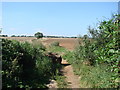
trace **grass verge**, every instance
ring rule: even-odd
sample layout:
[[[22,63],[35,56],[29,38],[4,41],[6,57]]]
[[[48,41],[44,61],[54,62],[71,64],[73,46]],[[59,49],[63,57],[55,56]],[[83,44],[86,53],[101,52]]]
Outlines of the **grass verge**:
[[[71,52],[69,51],[67,52],[63,55],[63,58],[67,60],[73,67],[74,72],[75,74],[80,76],[81,77],[80,82],[80,86],[83,88],[111,88],[114,86],[111,86],[112,84],[111,80],[112,81],[110,78],[115,74],[109,71],[111,70],[108,70],[108,68],[109,66],[105,64],[101,64],[98,66],[93,66],[81,63],[81,62],[80,60],[76,60],[74,56],[74,52]]]
[[[67,88],[68,85],[65,79],[67,78],[64,76],[58,75],[56,77],[56,81],[59,89],[60,88]]]
[[[52,46],[48,48],[47,47],[47,51],[48,51],[60,54],[63,53],[64,53],[68,50],[60,46]]]
[[[56,76],[54,76],[58,86],[58,88],[67,88],[68,84],[65,79],[66,79],[66,77],[62,75],[62,74],[59,70]],[[60,54],[62,54],[66,53],[68,50],[63,47],[59,46],[49,46],[51,47],[47,48],[47,51],[54,52],[52,53],[57,53],[61,55],[63,59],[63,55]],[[65,67],[61,66],[61,69]]]

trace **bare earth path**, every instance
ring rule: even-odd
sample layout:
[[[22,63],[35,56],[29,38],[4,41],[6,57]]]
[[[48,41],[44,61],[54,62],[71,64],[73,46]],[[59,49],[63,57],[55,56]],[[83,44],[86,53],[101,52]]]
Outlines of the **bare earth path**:
[[[79,77],[78,76],[74,74],[72,66],[69,64],[68,63],[66,60],[62,60],[62,64],[65,66],[62,70],[63,74],[66,78],[66,80],[68,83],[68,87],[66,88],[80,88],[79,85],[80,87],[79,82]]]
[[[79,82],[79,77],[78,76],[74,74],[72,66],[69,64],[68,63],[66,60],[62,60],[62,65],[66,66],[62,69],[61,70],[62,74],[66,77],[66,81],[68,84],[69,85],[65,88],[80,88],[79,85],[80,87]],[[57,82],[55,80],[51,80],[50,84],[46,85],[50,88],[59,88],[57,86]]]

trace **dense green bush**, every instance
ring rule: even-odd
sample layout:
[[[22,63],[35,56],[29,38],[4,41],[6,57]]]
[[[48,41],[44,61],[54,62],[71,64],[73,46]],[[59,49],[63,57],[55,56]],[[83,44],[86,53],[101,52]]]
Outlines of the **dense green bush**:
[[[43,54],[43,49],[41,49],[41,46],[35,46],[27,42],[21,43],[17,41],[10,40],[4,39],[2,39],[2,82],[3,88],[9,88],[7,87],[14,88],[18,87],[21,88],[28,88],[26,87],[33,88],[46,88],[45,83],[47,83],[54,73],[53,68],[55,68],[50,59],[51,58],[49,58]],[[57,65],[56,66],[57,68]]]
[[[80,63],[81,63],[93,66],[97,68],[103,64],[104,64],[109,67],[107,67],[105,72],[107,73],[108,71],[113,73],[115,74],[112,74],[109,80],[109,83],[106,81],[100,85],[105,84],[104,87],[118,87],[120,82],[119,67],[120,67],[119,63],[120,63],[120,31],[120,20],[119,22],[120,15],[116,15],[111,19],[107,21],[108,20],[103,20],[99,25],[97,28],[93,28],[89,27],[89,35],[91,36],[85,35],[84,36],[81,42],[74,52],[73,58],[74,57],[73,63],[76,65],[80,65]],[[96,86],[99,87],[101,86]],[[106,84],[107,82],[108,84]]]

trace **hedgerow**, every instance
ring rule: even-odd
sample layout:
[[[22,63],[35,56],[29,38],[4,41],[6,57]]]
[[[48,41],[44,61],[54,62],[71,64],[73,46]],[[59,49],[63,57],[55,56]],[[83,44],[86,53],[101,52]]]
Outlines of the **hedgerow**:
[[[36,45],[38,46],[30,44],[27,42],[21,43],[17,41],[13,40],[2,39],[2,84],[3,88],[46,88],[46,84],[52,76],[54,72],[53,69],[54,68],[52,62],[48,57],[43,54],[43,51],[46,50],[41,48],[43,47]]]
[[[93,28],[89,27],[89,35],[84,35],[81,42],[74,52],[73,58],[75,58],[71,61],[73,61],[74,65],[77,65],[74,67],[79,67],[84,65],[81,64],[85,64],[88,65],[87,67],[90,65],[97,68],[98,67],[100,67],[102,65],[106,65],[106,70],[103,70],[100,72],[105,71],[107,74],[108,72],[112,73],[108,81],[105,81],[101,83],[102,79],[95,83],[99,85],[93,87],[103,87],[101,88],[108,87],[112,87],[114,88],[119,87],[120,83],[120,15],[115,15],[112,19],[108,20],[103,20],[99,25],[97,28]],[[100,74],[99,78],[104,78],[104,75]],[[94,77],[90,80],[94,79]],[[89,69],[88,67],[86,70]],[[100,71],[99,69],[98,73]],[[89,77],[89,75],[86,76]],[[83,77],[85,76],[84,74]]]

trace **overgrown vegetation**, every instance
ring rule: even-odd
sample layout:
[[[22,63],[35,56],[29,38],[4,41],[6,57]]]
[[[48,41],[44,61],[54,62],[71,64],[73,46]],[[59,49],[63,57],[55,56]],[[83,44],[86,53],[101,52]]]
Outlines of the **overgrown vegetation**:
[[[54,46],[60,46],[58,41],[54,41],[56,42],[52,42],[50,45],[51,47]]]
[[[49,45],[49,49],[48,47],[47,50],[52,52],[61,54],[66,52],[68,50],[66,49],[65,48],[60,46],[59,43],[60,42],[55,42],[57,41],[53,42]]]
[[[60,44],[58,44],[59,42],[54,42],[50,44],[49,48],[48,49],[47,47],[48,51],[55,53],[57,53],[62,56],[62,59],[64,54],[64,53],[68,52],[68,50],[58,45]],[[61,71],[58,71],[57,76],[56,74],[55,79],[57,83],[58,89],[62,89],[67,88],[68,84],[66,80],[66,78]],[[64,66],[61,66],[60,69],[64,68]],[[57,45],[55,44],[57,43]]]
[[[49,79],[52,78],[55,73],[59,67],[59,65],[57,64],[54,65],[52,62],[52,60],[45,55],[43,53],[45,49],[39,45],[34,45],[30,44],[27,42],[21,43],[17,41],[13,40],[2,39],[2,83],[3,88],[46,88],[46,83],[49,83]]]
[[[57,84],[59,89],[60,88],[67,88],[68,84],[65,79],[66,79],[66,77],[62,75],[57,75],[56,78]]]
[[[104,20],[100,23],[98,27],[94,28],[89,27],[88,29],[89,31],[89,35],[84,35],[84,37],[80,38],[79,43],[79,44],[74,51],[69,51],[64,48],[59,46],[59,42],[53,42],[47,50],[53,52],[61,54],[64,59],[69,61],[69,63],[73,65],[75,74],[80,75],[81,79],[81,87],[94,88],[119,88],[120,84],[120,15],[115,15],[112,19],[108,20]],[[65,80],[65,76],[59,76],[58,73],[59,71],[58,68],[62,67],[58,64],[53,64],[49,57],[48,57],[44,54],[46,50],[46,48],[40,43],[36,42],[36,40],[32,40],[33,44],[30,44],[26,42],[21,43],[17,41],[12,40],[2,39],[2,76],[3,88],[17,88],[15,87],[24,88],[46,88],[46,83],[49,83],[49,79],[52,78],[56,79],[58,83],[60,88],[64,88],[68,84],[63,80]]]
[[[88,87],[103,88],[119,88],[120,82],[120,15],[115,15],[113,18],[107,21],[108,20],[103,20],[99,25],[97,28],[93,28],[89,27],[89,37],[88,35],[84,35],[84,36],[80,43],[79,41],[79,46],[75,49],[73,53],[69,53],[69,52],[64,55],[64,58],[68,58],[67,59],[74,67],[75,73],[81,76],[81,80],[84,81],[83,85]]]

